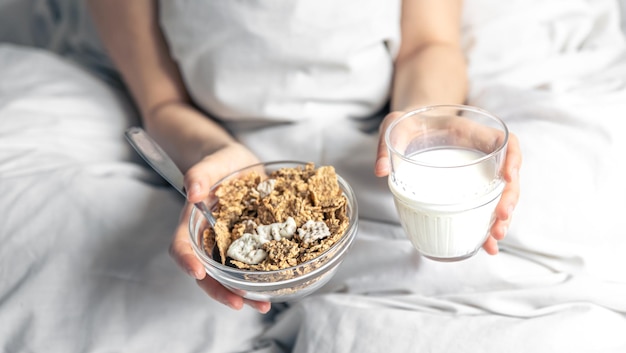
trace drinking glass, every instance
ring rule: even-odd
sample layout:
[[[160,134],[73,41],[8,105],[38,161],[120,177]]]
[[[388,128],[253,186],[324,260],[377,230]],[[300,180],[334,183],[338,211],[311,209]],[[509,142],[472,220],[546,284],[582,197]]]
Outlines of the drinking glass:
[[[507,126],[500,118],[480,108],[463,105],[433,105],[411,111],[391,123],[385,132],[385,140],[388,148],[391,166],[388,182],[401,223],[408,237],[416,249],[424,256],[439,261],[457,261],[471,257],[479,250],[489,235],[489,231],[495,220],[495,208],[501,196],[505,182],[501,176],[509,135]]]

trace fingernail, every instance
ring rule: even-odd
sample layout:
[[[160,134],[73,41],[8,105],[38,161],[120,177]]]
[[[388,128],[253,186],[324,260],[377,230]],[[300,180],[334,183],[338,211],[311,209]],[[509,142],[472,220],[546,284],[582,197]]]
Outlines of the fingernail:
[[[374,168],[377,173],[382,167],[380,160],[377,160],[375,163],[375,164]]]
[[[375,164],[375,173],[378,175],[388,175],[389,171],[388,165],[387,162],[381,159],[379,159]]]
[[[187,267],[186,271],[189,276],[193,278],[196,278],[197,279],[195,275],[195,273],[192,269],[188,268]]]
[[[271,308],[271,305],[268,303],[256,303],[248,301],[246,301],[246,304],[258,311],[259,313],[264,314],[268,313]]]
[[[228,308],[233,308],[233,306],[231,304],[228,300],[228,298],[216,298],[220,303],[224,305],[230,307]]]
[[[187,271],[188,275],[193,278],[197,280],[201,279],[201,275],[197,272],[190,268],[188,268]]]
[[[234,310],[240,310],[243,308],[241,307],[240,307],[231,302],[226,298],[224,298],[222,302],[225,305]]]
[[[193,183],[189,188],[187,191],[187,197],[188,199],[192,197],[197,196],[200,192],[201,189],[199,183]]]

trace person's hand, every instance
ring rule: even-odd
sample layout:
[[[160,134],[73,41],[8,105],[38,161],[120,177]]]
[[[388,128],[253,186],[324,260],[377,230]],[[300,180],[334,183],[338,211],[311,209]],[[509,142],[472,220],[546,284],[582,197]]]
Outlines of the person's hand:
[[[245,299],[227,289],[214,279],[207,275],[203,265],[196,257],[192,249],[188,233],[187,223],[194,203],[202,201],[208,197],[211,186],[223,177],[239,169],[258,162],[257,157],[241,144],[233,143],[207,156],[190,168],[185,174],[184,186],[187,191],[187,203],[183,210],[170,247],[170,253],[180,267],[197,280],[198,285],[212,298],[238,311],[245,303],[262,313],[267,313],[272,305],[268,302],[261,302]]]
[[[509,138],[503,171],[503,176],[506,182],[502,195],[496,207],[496,219],[490,231],[490,235],[482,246],[488,254],[494,255],[498,253],[498,247],[497,242],[506,236],[514,211],[519,199],[520,191],[519,172],[522,161],[522,157],[521,150],[518,139],[513,133],[509,132]]]
[[[509,132],[509,138],[503,172],[503,177],[506,182],[503,192],[495,211],[496,219],[490,230],[490,234],[483,246],[484,250],[489,254],[494,255],[498,253],[498,241],[504,239],[508,230],[512,217],[515,208],[519,199],[520,190],[519,173],[522,161],[521,149],[517,138],[513,133]],[[387,128],[391,123],[406,113],[402,111],[396,111],[388,114],[381,123],[379,131],[379,137],[376,161],[375,166],[375,175],[379,177],[385,177],[389,175],[390,169],[390,161],[384,135]],[[458,129],[459,133],[471,134],[474,129],[464,126]]]

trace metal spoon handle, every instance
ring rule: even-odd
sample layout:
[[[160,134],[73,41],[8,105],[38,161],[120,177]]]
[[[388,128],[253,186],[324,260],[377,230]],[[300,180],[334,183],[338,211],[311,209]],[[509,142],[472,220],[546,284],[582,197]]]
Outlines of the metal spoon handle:
[[[184,187],[184,175],[165,151],[148,135],[146,131],[139,127],[130,127],[125,131],[125,135],[128,141],[142,158],[157,172],[186,198],[186,193]],[[194,204],[204,215],[212,226],[215,222],[212,214],[204,202],[199,202]]]
[[[130,127],[125,133],[127,139],[133,147],[146,162],[184,196],[187,197],[184,188],[184,178],[183,174],[173,161],[159,145],[148,135],[146,131],[139,127]]]

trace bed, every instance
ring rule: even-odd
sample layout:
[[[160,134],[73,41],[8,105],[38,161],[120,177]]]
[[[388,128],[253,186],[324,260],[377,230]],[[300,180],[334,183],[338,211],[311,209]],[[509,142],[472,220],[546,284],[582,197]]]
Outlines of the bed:
[[[360,209],[359,235],[336,276],[320,291],[300,301],[276,304],[268,315],[261,315],[248,308],[235,312],[211,300],[170,259],[167,248],[184,200],[138,157],[122,136],[126,128],[140,123],[122,88],[103,74],[111,67],[94,65],[101,50],[87,39],[94,34],[82,9],[71,1],[1,0],[0,5],[0,350],[4,352],[553,352],[626,352],[626,138],[626,43],[621,18],[623,2],[611,0],[467,0],[464,15],[464,39],[472,84],[468,103],[489,110],[502,118],[521,141],[524,158],[521,174],[522,194],[509,233],[496,257],[481,252],[467,261],[440,264],[420,257],[401,231],[385,181],[371,175],[376,136],[350,126],[287,126],[259,131],[240,131],[237,135],[265,160],[310,158],[312,148],[358,142],[359,149],[343,153],[316,153],[318,163],[334,164],[356,190]],[[291,149],[295,141],[287,139],[275,149],[268,148],[264,140],[305,131],[321,136],[319,145]]]

